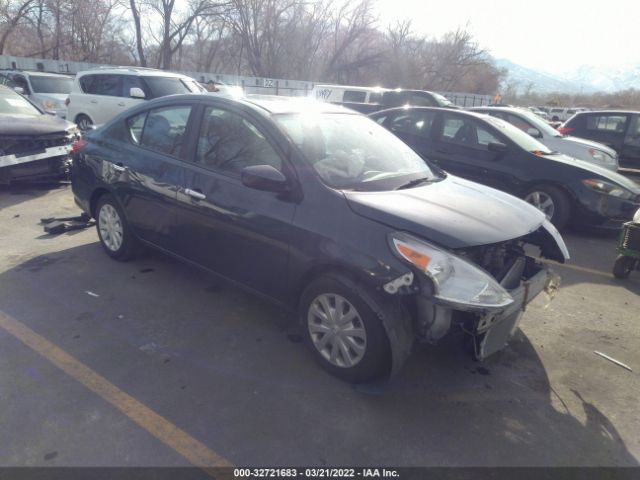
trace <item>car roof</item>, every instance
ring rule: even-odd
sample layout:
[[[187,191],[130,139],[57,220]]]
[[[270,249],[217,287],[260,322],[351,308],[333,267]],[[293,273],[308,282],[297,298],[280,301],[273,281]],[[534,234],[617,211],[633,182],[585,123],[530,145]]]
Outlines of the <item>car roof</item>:
[[[142,76],[156,76],[163,77],[186,78],[191,78],[186,75],[162,70],[148,68],[134,67],[102,67],[83,71],[77,74],[78,77],[90,74],[127,74]]]
[[[20,95],[11,88],[8,87],[4,85],[0,85],[0,93],[5,94],[3,95],[10,94],[13,96],[17,96],[20,97],[22,96]]]
[[[579,111],[575,114],[577,115],[594,114],[627,114],[640,113],[640,111],[632,110],[627,110],[618,109],[614,110],[593,110]]]
[[[393,112],[405,110],[406,111],[412,110],[413,111],[439,111],[458,114],[465,115],[482,119],[486,119],[487,115],[484,113],[476,112],[468,110],[439,107],[411,106],[404,106],[400,107],[396,107],[383,110],[372,113],[368,116],[373,117]]]
[[[236,99],[242,103],[257,107],[271,114],[300,113],[336,113],[359,114],[359,113],[341,106],[315,100],[308,97],[291,97],[271,95],[250,95]]]
[[[71,74],[58,73],[46,72],[42,72],[35,70],[0,70],[0,73],[21,73],[24,75],[36,75],[46,77],[59,77],[68,78],[72,76]]]
[[[183,101],[196,102],[212,100],[221,104],[234,104],[243,105],[259,112],[264,115],[293,113],[339,113],[357,115],[361,115],[359,112],[337,105],[325,102],[321,102],[308,97],[291,97],[271,95],[250,95],[242,97],[220,96],[207,93],[198,93],[196,94],[176,94],[160,97],[141,104],[135,107],[136,111],[169,102],[173,103]]]
[[[494,111],[510,113],[519,113],[524,114],[533,112],[529,108],[511,107],[504,107],[482,106],[472,107],[468,110],[473,111]]]

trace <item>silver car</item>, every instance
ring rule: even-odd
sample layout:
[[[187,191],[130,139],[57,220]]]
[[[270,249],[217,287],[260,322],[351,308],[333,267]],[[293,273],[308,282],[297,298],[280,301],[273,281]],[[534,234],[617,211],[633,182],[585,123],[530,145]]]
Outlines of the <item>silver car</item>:
[[[563,135],[542,119],[528,110],[508,107],[478,107],[469,109],[481,113],[485,113],[504,120],[526,132],[552,150],[577,159],[593,163],[612,171],[617,171],[619,166],[617,153],[611,148],[600,143],[580,138]]]
[[[50,114],[56,115],[62,118],[66,118],[67,112],[67,108],[65,102],[68,96],[74,79],[68,75],[40,72],[9,70],[0,71],[0,83],[11,88],[26,97],[44,111]]]

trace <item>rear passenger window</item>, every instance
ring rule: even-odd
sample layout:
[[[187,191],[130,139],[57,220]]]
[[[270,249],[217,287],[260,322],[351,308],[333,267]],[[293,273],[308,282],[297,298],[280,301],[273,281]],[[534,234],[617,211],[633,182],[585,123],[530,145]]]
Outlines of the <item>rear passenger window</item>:
[[[280,170],[282,166],[281,158],[262,134],[254,125],[238,114],[217,108],[207,107],[204,113],[201,132],[198,140],[196,162],[206,167],[226,173],[238,175],[244,167],[258,165],[270,165]]]
[[[128,127],[134,143],[136,143],[136,139],[140,139],[138,144],[150,150],[172,156],[178,157],[181,149],[187,124],[191,111],[191,106],[172,106],[148,111],[145,119],[138,118],[146,114],[132,117],[128,120]],[[140,123],[144,123],[142,129],[140,129]]]
[[[343,102],[365,103],[366,99],[366,92],[358,91],[345,91],[343,97]]]
[[[627,116],[621,115],[588,115],[586,122],[586,126],[587,130],[596,130],[603,131],[625,133]]]
[[[85,75],[80,78],[79,82],[83,92],[89,94],[94,94],[95,92],[94,87],[94,83],[95,75]]]
[[[92,92],[87,92],[99,95],[110,96],[114,96],[118,97],[121,96],[122,89],[121,87],[122,83],[120,75],[110,75],[104,74],[102,75],[95,75],[91,85]]]

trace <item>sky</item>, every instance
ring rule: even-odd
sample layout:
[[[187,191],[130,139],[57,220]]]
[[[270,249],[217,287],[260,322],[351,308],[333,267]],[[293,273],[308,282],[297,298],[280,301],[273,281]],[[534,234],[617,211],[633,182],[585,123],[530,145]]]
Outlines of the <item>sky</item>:
[[[461,26],[471,32],[480,45],[497,58],[505,58],[521,65],[559,75],[583,65],[620,69],[640,64],[640,0],[510,0],[378,0],[378,8],[382,25],[411,17],[414,32],[438,37]]]

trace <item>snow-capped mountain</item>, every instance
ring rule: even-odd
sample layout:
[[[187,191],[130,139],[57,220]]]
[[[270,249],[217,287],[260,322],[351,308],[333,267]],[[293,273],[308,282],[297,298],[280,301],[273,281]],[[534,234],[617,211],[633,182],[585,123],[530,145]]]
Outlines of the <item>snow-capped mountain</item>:
[[[518,91],[523,91],[531,84],[534,91],[543,93],[554,92],[577,93],[592,93],[598,91],[613,92],[633,88],[640,89],[640,64],[616,69],[586,65],[557,74],[553,74],[519,65],[506,59],[494,59],[497,67],[504,68],[508,73],[507,82],[517,85]]]

